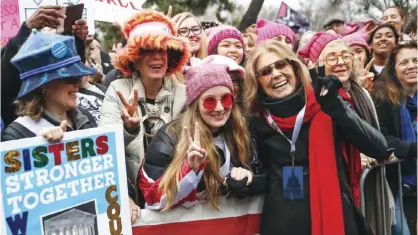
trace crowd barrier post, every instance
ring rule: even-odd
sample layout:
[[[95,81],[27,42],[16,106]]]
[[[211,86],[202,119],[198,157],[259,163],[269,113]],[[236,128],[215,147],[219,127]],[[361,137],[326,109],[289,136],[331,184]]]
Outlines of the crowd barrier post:
[[[390,165],[395,164],[397,165],[398,175],[399,191],[400,203],[401,215],[403,215],[403,195],[402,190],[401,167],[401,163],[403,160],[396,159],[376,165],[371,166],[371,168],[365,168],[361,176],[360,184],[361,200],[360,206],[361,212],[367,220],[366,213],[366,205],[364,191],[364,187],[367,177],[369,173],[375,170],[379,170],[381,172],[380,177],[381,190],[380,194],[381,198],[382,213],[383,219],[382,218],[383,223],[383,227],[386,228],[386,214],[387,214],[385,205],[386,203],[384,195],[387,185],[385,182],[386,178],[386,166]],[[403,216],[401,216],[400,220],[401,226],[401,231],[403,231]],[[386,229],[384,229],[384,235],[388,235],[386,233]]]

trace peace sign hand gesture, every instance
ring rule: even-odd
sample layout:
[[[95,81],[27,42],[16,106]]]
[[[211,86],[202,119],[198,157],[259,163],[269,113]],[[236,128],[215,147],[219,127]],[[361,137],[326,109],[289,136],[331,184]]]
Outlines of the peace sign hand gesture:
[[[187,126],[184,127],[184,131],[187,136],[189,147],[187,151],[187,158],[188,164],[196,173],[200,168],[203,163],[204,164],[207,159],[207,151],[204,149],[200,147],[200,132],[199,123],[195,122],[194,138],[192,139],[190,132]]]
[[[372,82],[374,78],[374,73],[370,72],[370,70],[372,66],[375,59],[373,58],[372,58],[369,63],[368,63],[360,74],[357,78],[357,83],[361,86],[367,89],[372,85]]]
[[[132,104],[128,103],[123,94],[119,91],[117,91],[117,93],[124,107],[121,112],[121,117],[124,124],[125,128],[130,129],[134,129],[138,127],[140,123],[141,119],[140,118],[137,110],[138,104],[138,91],[135,87],[134,91],[134,95]]]

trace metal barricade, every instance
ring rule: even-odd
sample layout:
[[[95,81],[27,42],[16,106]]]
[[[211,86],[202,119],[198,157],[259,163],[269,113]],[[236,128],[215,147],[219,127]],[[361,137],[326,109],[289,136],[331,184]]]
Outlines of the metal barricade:
[[[387,185],[383,182],[386,182],[386,166],[389,165],[397,164],[398,175],[399,191],[400,203],[401,215],[404,214],[403,209],[403,196],[402,189],[401,168],[401,164],[403,160],[400,160],[396,158],[391,161],[376,165],[371,166],[371,168],[365,168],[361,176],[360,184],[360,188],[361,196],[360,194],[361,201],[360,206],[361,212],[367,220],[366,213],[366,205],[364,191],[364,187],[367,177],[369,173],[375,170],[380,170],[380,174],[381,190],[380,194],[382,198],[381,203],[383,220],[383,227],[386,228],[386,218],[387,212],[386,212],[385,192]],[[400,217],[401,231],[403,231],[403,216]],[[384,229],[384,235],[388,235],[386,233],[386,229]]]

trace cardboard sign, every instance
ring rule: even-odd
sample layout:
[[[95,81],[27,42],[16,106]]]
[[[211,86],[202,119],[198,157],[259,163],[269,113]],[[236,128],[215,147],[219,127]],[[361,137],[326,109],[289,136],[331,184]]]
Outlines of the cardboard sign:
[[[43,137],[32,138],[0,143],[1,153],[0,172],[0,234],[9,235],[27,234],[46,235],[73,234],[111,235],[122,234],[127,235],[132,234],[130,215],[122,128],[118,126],[77,131],[66,133],[62,142],[58,143],[47,143]]]
[[[1,47],[7,44],[8,40],[12,37],[16,35],[20,27],[19,8],[18,0],[2,0],[1,3]]]
[[[94,23],[95,17],[95,13],[93,0],[19,0],[20,18],[21,22],[26,21],[36,10],[40,6],[54,5],[58,5],[67,6],[68,4],[72,4],[76,5],[77,4],[84,3],[84,10],[82,18],[86,20],[89,28],[89,34],[95,34],[95,27]]]

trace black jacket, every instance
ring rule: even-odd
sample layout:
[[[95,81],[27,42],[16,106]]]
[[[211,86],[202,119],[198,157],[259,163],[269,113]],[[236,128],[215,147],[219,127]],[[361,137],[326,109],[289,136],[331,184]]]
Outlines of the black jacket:
[[[274,234],[291,235],[311,235],[309,164],[309,141],[310,121],[303,124],[296,144],[295,165],[303,167],[303,200],[285,200],[283,196],[283,172],[282,167],[291,165],[290,143],[280,134],[269,126],[264,117],[256,117],[251,119],[251,131],[257,143],[258,156],[268,173],[266,177],[266,192],[263,210],[261,218],[261,235]],[[364,121],[339,97],[330,97],[328,102],[333,105],[321,104],[321,109],[333,119],[333,133],[335,146],[323,146],[335,149],[336,165],[341,193],[342,206],[345,228],[345,234],[372,234],[362,215],[355,205],[351,195],[347,177],[348,170],[342,152],[340,142],[341,137],[351,143],[363,153],[377,159],[383,159],[387,157],[387,145],[383,136],[375,129]],[[274,115],[281,117],[287,117],[295,115],[301,110],[305,103],[304,92],[300,94],[295,94],[288,98],[264,106]],[[283,132],[290,140],[293,130]],[[333,167],[327,166],[324,162],[324,167]]]
[[[10,39],[8,43],[1,49],[1,113],[5,126],[6,126],[13,122],[16,118],[14,110],[13,103],[17,96],[21,86],[21,81],[19,72],[15,66],[11,63],[11,59],[17,54],[20,48],[24,43],[30,35],[32,31],[27,26],[25,22],[23,22],[16,36]],[[85,48],[84,41],[76,37],[75,38],[75,44],[78,55],[80,56],[83,62],[85,62]]]
[[[19,122],[13,121],[1,134],[1,140],[2,142],[27,138],[36,137],[38,133],[31,132],[31,127],[26,127]],[[86,111],[76,108],[75,108],[67,112],[72,117],[74,125],[73,129],[67,126],[67,132],[75,130],[80,130],[93,128],[98,127],[96,123],[93,116],[92,116]],[[59,126],[60,122],[51,117],[45,114],[41,117],[54,126]]]
[[[162,176],[174,157],[175,152],[178,140],[177,134],[172,134],[167,132],[167,127],[171,124],[169,123],[160,128],[155,135],[147,149],[146,156],[143,166],[144,170],[150,178],[156,181],[158,179]],[[253,179],[252,184],[248,187],[240,182],[233,180],[229,177],[227,183],[230,191],[232,191],[228,194],[237,198],[241,198],[253,195],[259,194],[261,190],[259,190],[260,185],[258,184],[264,183],[264,178],[261,182],[257,174]],[[253,153],[250,168],[251,166],[253,172],[259,172],[259,167],[257,156]],[[231,167],[239,167],[248,168],[236,160],[239,158],[231,156]],[[220,165],[222,166],[225,162],[225,157],[222,150],[216,146],[216,148],[220,157]],[[197,190],[200,191],[204,190],[204,182],[202,179],[198,186]],[[228,192],[222,192],[226,194]]]
[[[103,74],[105,75],[109,72],[114,68],[112,64],[110,55],[106,52],[102,50],[100,50],[100,54],[102,63]]]
[[[410,173],[416,172],[416,168],[413,166],[416,166],[417,148],[417,143],[410,143],[402,141],[401,138],[402,134],[401,129],[401,121],[399,107],[398,105],[394,105],[387,102],[375,102],[375,105],[379,121],[380,128],[382,133],[385,137],[387,141],[389,147],[395,149],[395,156],[400,159],[405,160],[402,164],[402,171]],[[392,190],[395,193],[399,191],[398,174],[396,166],[388,166],[387,169],[387,179]]]

